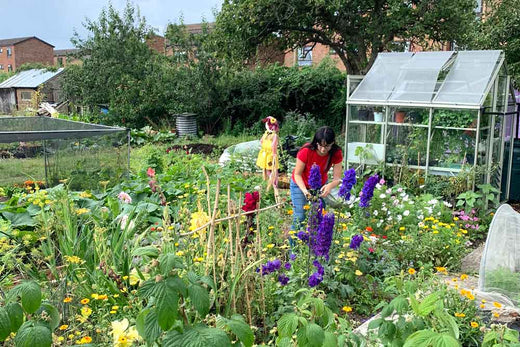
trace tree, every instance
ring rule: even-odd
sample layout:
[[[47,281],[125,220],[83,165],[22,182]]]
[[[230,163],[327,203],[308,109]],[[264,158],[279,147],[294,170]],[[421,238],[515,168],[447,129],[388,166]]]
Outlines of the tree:
[[[263,43],[274,44],[283,49],[289,48],[293,49],[311,43],[319,43],[330,46],[337,53],[349,73],[354,74],[365,72],[370,68],[379,52],[391,50],[402,50],[407,40],[425,46],[438,42],[447,42],[456,41],[460,46],[467,41],[467,33],[473,31],[476,17],[474,11],[476,4],[475,0],[287,0],[225,0],[221,10],[216,19],[216,32],[226,53],[233,59],[253,56],[258,46]]]
[[[474,47],[481,49],[500,49],[505,51],[506,60],[508,68],[508,72],[512,75],[516,85],[520,82],[520,0],[488,0],[485,4],[485,10],[482,17],[482,22],[475,36]]]
[[[114,118],[109,120],[118,124],[120,119],[124,121],[130,121],[130,125],[142,125],[145,121],[145,117],[153,117],[164,112],[161,103],[155,102],[161,97],[153,93],[158,88],[150,88],[150,80],[158,74],[157,59],[146,44],[146,38],[150,31],[143,17],[128,1],[125,8],[121,14],[110,4],[107,9],[102,10],[97,22],[87,19],[83,25],[89,32],[89,36],[83,40],[76,31],[71,40],[75,47],[79,49],[78,57],[82,59],[82,65],[67,67],[67,72],[64,83],[64,91],[70,99],[80,104],[93,107],[103,104],[110,105],[110,113]]]

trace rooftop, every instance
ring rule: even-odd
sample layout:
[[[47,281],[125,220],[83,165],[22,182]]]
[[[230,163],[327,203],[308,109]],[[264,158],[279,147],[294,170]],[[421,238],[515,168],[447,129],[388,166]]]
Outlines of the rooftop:
[[[0,46],[10,46],[15,45],[28,40],[31,39],[36,39],[50,46],[54,47],[54,46],[34,36],[29,37],[12,38],[6,39],[0,39]]]
[[[55,71],[51,71],[43,69],[33,69],[20,72],[11,77],[0,84],[0,88],[37,88],[41,84],[56,76],[61,73],[65,69],[61,68]]]

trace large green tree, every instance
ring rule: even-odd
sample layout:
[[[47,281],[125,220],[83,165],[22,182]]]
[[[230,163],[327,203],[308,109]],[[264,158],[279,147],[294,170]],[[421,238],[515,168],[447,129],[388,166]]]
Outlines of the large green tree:
[[[423,45],[429,45],[433,42],[448,42],[455,41],[460,45],[465,44],[469,33],[473,31],[476,17],[474,11],[476,0],[240,0],[225,0],[216,21],[217,25],[216,31],[222,41],[222,50],[233,57],[253,56],[261,43],[275,44],[282,48],[294,48],[311,43],[321,43],[329,46],[338,54],[349,73],[363,73],[371,66],[379,52],[402,49],[406,40]]]
[[[475,38],[475,47],[482,49],[500,49],[505,51],[506,59],[510,74],[512,75],[517,86],[520,82],[520,0],[489,0],[485,2],[484,11],[482,18],[482,22]]]

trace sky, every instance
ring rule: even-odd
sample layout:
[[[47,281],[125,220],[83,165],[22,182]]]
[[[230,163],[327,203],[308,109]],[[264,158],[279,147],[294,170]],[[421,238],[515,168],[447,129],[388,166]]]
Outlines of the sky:
[[[89,35],[82,25],[87,18],[96,22],[102,9],[108,7],[109,0],[0,0],[0,8],[9,10],[4,12],[0,24],[0,39],[4,39],[31,36],[35,36],[52,45],[57,49],[74,48],[70,40],[75,29],[83,39]],[[179,23],[182,16],[184,24],[199,23],[204,19],[209,22],[214,20],[213,9],[220,9],[223,0],[131,0],[132,4],[140,9],[141,15],[145,17],[147,24],[156,29],[156,33],[163,34],[168,23]],[[121,13],[126,4],[126,0],[111,0],[112,5]]]

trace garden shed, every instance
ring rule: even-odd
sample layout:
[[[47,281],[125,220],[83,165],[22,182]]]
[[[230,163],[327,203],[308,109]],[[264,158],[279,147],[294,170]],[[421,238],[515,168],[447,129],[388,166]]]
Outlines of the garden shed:
[[[355,164],[372,164],[388,166],[406,166],[425,175],[456,175],[462,172],[473,172],[477,181],[473,185],[489,184],[503,191],[503,197],[508,198],[511,184],[511,167],[513,151],[509,150],[513,145],[518,114],[514,94],[507,71],[503,52],[498,50],[488,51],[457,51],[380,53],[366,76],[348,76],[347,85],[346,137],[345,146],[347,166]]]
[[[32,116],[34,117],[0,117],[0,186],[42,181],[39,185],[48,187],[66,181],[70,188],[76,190],[93,190],[98,191],[118,183],[127,175],[129,166],[130,134],[128,129],[124,128],[85,123],[49,117]]]

